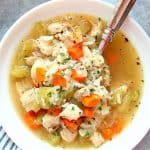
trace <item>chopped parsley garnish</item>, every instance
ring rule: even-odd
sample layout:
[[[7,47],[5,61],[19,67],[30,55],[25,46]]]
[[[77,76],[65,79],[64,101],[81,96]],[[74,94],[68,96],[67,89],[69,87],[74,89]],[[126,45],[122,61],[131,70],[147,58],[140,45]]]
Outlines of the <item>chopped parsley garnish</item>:
[[[97,34],[95,37],[96,41],[98,38]]]
[[[70,69],[71,69],[74,67],[72,66],[67,67]]]
[[[50,92],[46,95],[49,97],[53,96],[52,95],[52,93]]]
[[[100,107],[99,105],[98,110],[100,110],[101,112],[102,108],[101,105]]]
[[[97,74],[100,74],[100,72],[101,71],[97,70]]]
[[[64,53],[60,53],[60,56],[63,57],[63,61],[62,64],[65,64],[68,60],[72,59],[69,57]]]
[[[71,110],[75,110],[74,105]]]
[[[48,106],[51,107],[54,105],[50,102],[48,102]]]
[[[63,64],[64,64],[71,59],[70,57],[66,57],[66,59],[65,57],[62,63]]]
[[[62,86],[57,90],[60,98],[61,97],[62,97],[64,93],[64,91],[62,87]]]
[[[90,89],[90,92],[94,92],[96,90],[94,89]]]
[[[90,125],[92,124],[90,121],[86,122]]]
[[[61,76],[64,76],[66,74],[63,72],[61,72]]]
[[[61,107],[63,111],[64,109],[66,108],[62,106],[63,107]]]
[[[98,20],[101,21],[101,17],[98,17]]]
[[[87,131],[86,130],[85,137],[89,137],[90,135],[89,131]]]
[[[80,129],[84,129],[84,128],[80,126]]]
[[[65,55],[65,53],[60,53],[60,54],[63,58]]]

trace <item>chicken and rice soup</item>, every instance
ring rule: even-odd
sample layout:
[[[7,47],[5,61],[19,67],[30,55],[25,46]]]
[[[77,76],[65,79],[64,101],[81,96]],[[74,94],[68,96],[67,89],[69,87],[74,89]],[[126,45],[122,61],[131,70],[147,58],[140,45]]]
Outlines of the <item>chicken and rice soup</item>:
[[[88,147],[92,146],[97,147],[109,140],[122,131],[127,124],[133,117],[136,110],[139,104],[143,81],[143,76],[139,58],[129,40],[119,31],[110,45],[105,49],[103,56],[100,52],[98,45],[101,39],[102,32],[105,26],[105,22],[101,18],[82,14],[68,14],[52,18],[47,21],[42,21],[35,24],[31,30],[20,43],[13,59],[10,71],[10,81],[11,93],[16,109],[27,126],[43,139],[45,139],[51,144],[55,146],[68,147]]]

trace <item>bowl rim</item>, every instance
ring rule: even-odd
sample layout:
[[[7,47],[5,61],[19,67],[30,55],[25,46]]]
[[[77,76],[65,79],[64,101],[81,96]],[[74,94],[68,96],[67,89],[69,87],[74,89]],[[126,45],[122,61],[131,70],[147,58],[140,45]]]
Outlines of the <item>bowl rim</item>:
[[[36,6],[37,7],[35,7],[28,11],[15,22],[9,29],[3,37],[1,41],[0,50],[0,54],[1,52],[1,48],[5,46],[4,45],[5,41],[9,38],[9,35],[15,27],[16,26],[27,17],[31,14],[41,9],[41,8],[46,6],[47,5],[55,3],[63,2],[64,0],[57,0],[53,1],[54,0],[50,1],[49,1]],[[139,31],[143,36],[145,40],[146,39],[150,44],[150,39],[146,32],[144,30],[135,20],[130,17],[129,16],[127,20],[133,24]],[[4,129],[13,141],[14,138],[16,140],[14,141],[17,145],[21,147],[23,145],[16,139],[14,134],[12,134],[11,130],[7,124],[6,126],[6,122],[2,120],[0,120],[2,125]],[[135,143],[131,145],[134,146],[141,141],[141,140],[146,134],[150,128],[150,122],[143,130],[142,134],[138,138]],[[109,7],[109,9],[113,9],[113,5],[103,1],[93,0],[89,0],[87,1],[91,1],[95,2],[93,1],[97,2],[96,1],[102,5],[106,5],[104,6]],[[0,117],[2,115],[1,111],[0,113]],[[65,1],[69,1],[70,0],[65,0]],[[81,1],[85,1],[87,0],[83,0]]]

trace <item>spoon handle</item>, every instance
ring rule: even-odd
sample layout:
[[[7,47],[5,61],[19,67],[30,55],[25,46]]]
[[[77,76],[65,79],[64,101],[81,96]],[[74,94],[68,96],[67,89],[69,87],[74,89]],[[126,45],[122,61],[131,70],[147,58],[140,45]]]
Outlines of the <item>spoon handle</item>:
[[[137,0],[121,0],[121,2],[120,2],[118,7],[117,8],[113,17],[111,20],[110,24],[109,22],[107,28],[105,29],[103,34],[102,35],[102,41],[100,43],[99,48],[102,53],[103,51],[108,44],[110,42],[111,42],[114,35],[119,29],[128,15],[128,14],[130,11],[132,7],[136,1]]]

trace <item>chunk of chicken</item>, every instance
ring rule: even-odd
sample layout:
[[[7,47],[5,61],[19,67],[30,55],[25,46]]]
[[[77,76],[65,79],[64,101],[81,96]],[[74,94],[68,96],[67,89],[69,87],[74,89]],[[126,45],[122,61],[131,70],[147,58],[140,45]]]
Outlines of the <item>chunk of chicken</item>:
[[[28,57],[25,58],[26,63],[28,66],[32,66],[36,60],[41,58],[45,58],[45,55],[40,52],[40,50],[35,50],[37,51],[32,52],[32,55]]]
[[[104,64],[103,63],[103,65],[101,73],[102,78],[103,76],[103,81],[102,79],[101,84],[105,86],[105,87],[109,87],[111,82],[110,72],[109,67],[108,65]]]
[[[79,134],[82,136],[86,135],[87,130],[89,134],[92,134],[96,129],[98,125],[97,121],[94,119],[88,119],[84,121],[80,126]]]
[[[34,56],[38,58],[45,58],[45,55],[41,53],[39,49],[37,50],[32,52],[33,56]]]
[[[99,36],[102,32],[102,22],[98,22],[97,24],[93,24],[92,31],[91,29],[90,36]]]
[[[38,60],[38,58],[34,56],[30,56],[25,58],[26,63],[28,66],[32,66],[34,63],[37,58]]]
[[[64,109],[60,114],[60,116],[66,118],[70,120],[76,120],[81,116],[82,116],[83,111],[77,106],[78,105],[72,104],[67,103],[62,106]]]
[[[50,85],[52,81],[53,75],[55,73],[58,71],[59,65],[55,62],[51,62],[47,67],[47,72],[46,70],[45,78],[44,85]]]
[[[101,56],[98,49],[93,49],[91,52],[90,49],[86,46],[85,45],[83,50],[84,54],[84,57],[80,58],[81,63],[84,64],[85,67],[89,69],[89,68],[92,69],[94,67],[98,67],[98,68],[102,66],[104,63],[104,59],[102,55]]]
[[[67,27],[67,24],[66,23],[62,23],[56,22],[57,23],[52,23],[48,26],[48,30],[50,34],[55,35],[55,34],[63,32],[63,29],[64,31]]]
[[[60,134],[63,140],[67,141],[65,142],[70,142],[74,141],[77,136],[77,132],[72,132],[66,128],[63,128],[60,132]]]
[[[110,112],[110,107],[106,105],[105,105],[102,107],[101,114],[102,115],[104,116],[109,114]]]
[[[96,132],[94,132],[92,136],[90,138],[91,142],[93,143],[95,147],[99,147],[104,141],[104,140],[100,133]]]
[[[60,124],[60,120],[59,116],[52,116],[48,114],[47,114],[43,117],[42,121],[43,127],[47,129],[48,132],[50,132],[54,131],[58,128]]]
[[[92,57],[92,53],[90,49],[88,48],[89,47],[84,45],[83,48],[84,58],[88,57],[88,58]]]
[[[27,112],[32,110],[33,111],[37,112],[40,108],[39,102],[38,104],[36,98],[37,100],[37,96],[36,92],[37,94],[37,89],[30,89],[26,91],[21,95],[20,100],[23,106]]]
[[[93,55],[92,59],[93,63],[94,66],[99,67],[103,64],[104,64],[104,59],[102,55],[100,55],[99,50],[100,49],[94,49],[92,52],[92,57]]]
[[[36,40],[36,44],[39,49],[40,49],[41,53],[42,53],[47,56],[51,55],[53,50],[52,48],[53,42],[53,36],[41,36],[40,38]]]
[[[80,76],[87,77],[87,69],[80,63],[76,63],[74,66],[74,68]]]
[[[70,40],[73,41],[74,39],[73,29],[72,28],[70,24],[68,23],[61,23],[55,22],[57,23],[51,23],[48,27],[48,29],[49,33],[55,37],[56,40],[57,38],[57,40],[65,42],[66,40]],[[76,35],[79,36],[79,35],[80,34]]]
[[[87,80],[87,84],[89,85],[89,88],[94,90],[93,93],[96,94],[100,95],[102,99],[111,99],[111,96],[107,89],[102,85],[100,84],[102,79],[102,76],[101,76],[97,79],[91,80]]]
[[[56,41],[55,41],[52,48],[53,49],[52,56],[55,57],[56,57],[61,53],[67,54],[67,50],[64,44],[63,43],[59,41],[60,42]]]
[[[34,63],[31,69],[31,77],[35,82],[36,80],[36,69],[39,68],[43,68],[46,72],[46,81],[47,79],[47,78],[57,71],[58,69],[58,64],[55,62],[51,62],[47,59],[37,59]]]
[[[73,36],[72,31],[71,31],[67,29],[62,32],[55,35],[55,38],[60,41],[64,41],[63,42],[67,40],[72,40],[73,42]]]
[[[112,89],[112,102],[111,100],[112,105],[121,104],[124,96],[125,96],[126,92],[127,92],[128,86],[127,85],[123,85],[119,87],[114,89],[113,91]]]
[[[87,35],[88,36],[84,37],[84,40],[83,45],[88,46],[95,45],[96,43],[95,44],[96,40],[95,37]]]
[[[29,79],[23,79],[19,82],[16,82],[16,88],[19,95],[20,96],[27,90],[32,88],[31,80]]]
[[[87,86],[85,87],[84,87],[80,89],[75,92],[74,97],[78,100],[80,100],[82,97],[90,95],[90,90]]]

